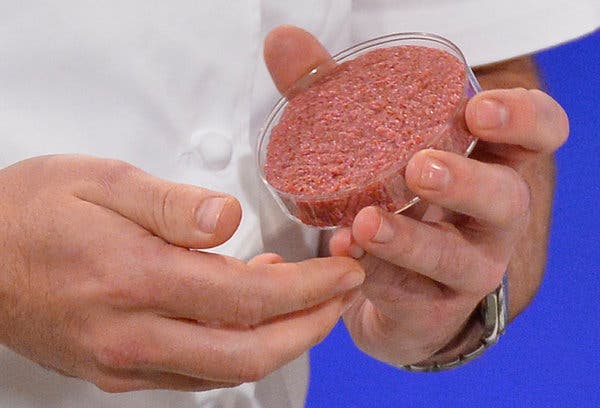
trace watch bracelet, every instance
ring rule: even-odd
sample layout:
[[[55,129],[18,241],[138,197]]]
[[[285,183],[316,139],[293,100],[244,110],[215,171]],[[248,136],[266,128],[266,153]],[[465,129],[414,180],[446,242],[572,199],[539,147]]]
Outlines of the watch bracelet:
[[[501,283],[493,292],[486,296],[478,306],[478,317],[482,320],[484,331],[478,345],[474,350],[458,355],[456,359],[445,363],[438,363],[412,364],[399,366],[404,369],[413,372],[437,372],[452,369],[463,365],[479,357],[489,348],[498,342],[499,337],[504,334],[508,317],[508,283],[507,274],[506,272]]]

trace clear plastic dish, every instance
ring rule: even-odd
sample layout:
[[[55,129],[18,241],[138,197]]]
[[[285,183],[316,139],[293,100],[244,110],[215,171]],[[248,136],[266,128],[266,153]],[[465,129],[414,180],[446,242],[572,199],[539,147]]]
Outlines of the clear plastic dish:
[[[350,225],[356,214],[364,207],[374,205],[391,212],[401,212],[413,205],[419,200],[408,188],[404,180],[405,167],[414,153],[422,149],[431,148],[469,155],[476,143],[476,138],[469,133],[464,120],[464,110],[467,100],[480,91],[480,87],[462,52],[450,41],[434,34],[424,33],[399,33],[376,38],[356,45],[332,57],[336,64],[328,63],[314,69],[294,86],[290,100],[284,97],[279,100],[268,117],[258,139],[257,152],[257,163],[262,180],[284,212],[292,219],[298,222],[324,229]],[[413,46],[412,50],[427,48],[444,51],[460,62],[462,87],[455,103],[448,108],[450,113],[439,121],[437,125],[409,130],[415,139],[405,145],[387,162],[381,163],[354,184],[350,183],[333,191],[319,191],[317,187],[306,186],[308,192],[289,191],[273,186],[280,175],[269,161],[284,160],[278,165],[285,170],[294,155],[279,158],[275,150],[269,155],[271,136],[286,113],[290,101],[297,102],[302,100],[296,98],[328,80],[329,75],[340,65],[376,50],[399,46]],[[340,163],[350,160],[353,155],[360,156],[360,149],[340,152]],[[298,186],[292,178],[285,183],[293,189]],[[304,166],[303,174],[314,169],[318,173],[318,166],[308,168]],[[265,169],[270,165],[270,181]],[[351,114],[352,107],[340,114]],[[295,145],[301,145],[305,142],[296,140]],[[401,77],[401,72],[392,74]],[[303,160],[312,160],[305,155]],[[290,150],[295,148],[291,141]],[[324,183],[327,189],[331,184]]]

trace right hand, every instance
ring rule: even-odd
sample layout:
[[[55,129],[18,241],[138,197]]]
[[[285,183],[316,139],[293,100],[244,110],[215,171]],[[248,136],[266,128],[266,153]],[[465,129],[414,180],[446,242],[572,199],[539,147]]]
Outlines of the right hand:
[[[242,213],[237,200],[224,194],[160,180],[120,161],[65,155],[31,158],[0,171],[0,342],[29,359],[58,372],[90,381],[107,392],[157,388],[200,390],[225,387],[259,379],[292,360],[325,337],[353,297],[353,288],[361,284],[365,274],[357,262],[347,258],[314,259],[294,264],[283,263],[276,257],[263,257],[247,263],[225,256],[186,249],[213,247],[229,239],[237,227]]]

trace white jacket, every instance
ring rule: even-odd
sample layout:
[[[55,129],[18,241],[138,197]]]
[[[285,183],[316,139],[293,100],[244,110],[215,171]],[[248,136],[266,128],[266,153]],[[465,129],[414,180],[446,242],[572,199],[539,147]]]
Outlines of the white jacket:
[[[84,153],[125,160],[159,177],[227,192],[240,198],[245,214],[236,236],[217,251],[245,259],[264,251],[275,251],[292,260],[315,255],[315,233],[290,223],[265,194],[254,170],[253,149],[259,128],[278,96],[261,59],[262,39],[271,28],[283,23],[298,25],[314,33],[333,52],[378,35],[402,31],[424,31],[440,33],[459,45],[472,65],[496,61],[542,49],[592,31],[600,22],[599,0],[305,0],[301,1],[255,0],[59,0],[0,0],[0,169],[24,158],[51,153]],[[198,393],[147,391],[116,395],[105,394],[92,385],[45,370],[0,346],[0,408],[146,407],[301,407],[305,397],[308,367],[306,355],[258,383],[232,389]]]

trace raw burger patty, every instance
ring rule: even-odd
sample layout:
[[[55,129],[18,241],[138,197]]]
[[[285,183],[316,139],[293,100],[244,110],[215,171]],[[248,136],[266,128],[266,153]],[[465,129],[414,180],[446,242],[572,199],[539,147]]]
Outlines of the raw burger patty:
[[[453,119],[464,101],[465,71],[462,62],[445,51],[419,46],[397,46],[374,50],[337,66],[307,89],[290,100],[279,122],[273,129],[267,151],[265,174],[267,181],[280,192],[292,195],[299,195],[297,217],[306,223],[319,226],[334,225],[349,225],[357,212],[366,205],[378,205],[392,211],[402,207],[409,199],[408,192],[385,194],[385,186],[377,183],[395,183],[389,177],[402,178],[404,166],[414,152],[428,146],[462,153],[472,139],[464,127]],[[365,198],[365,194],[372,195],[372,202]]]

